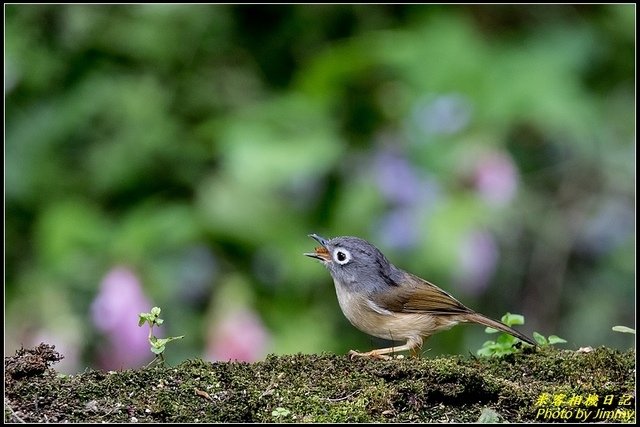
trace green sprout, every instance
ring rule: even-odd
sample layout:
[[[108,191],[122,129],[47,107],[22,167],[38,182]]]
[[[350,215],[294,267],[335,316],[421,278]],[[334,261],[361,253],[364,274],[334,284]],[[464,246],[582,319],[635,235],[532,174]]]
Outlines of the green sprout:
[[[547,338],[545,337],[541,334],[537,332],[534,332],[533,335],[534,340],[541,346],[545,346],[557,344],[562,343],[566,343],[567,341],[555,335],[551,335]]]
[[[520,341],[519,339],[503,332],[495,341],[490,340],[485,342],[477,352],[478,355],[483,356],[501,356],[517,352],[513,345]],[[503,323],[511,327],[515,325],[524,325],[524,316],[516,314],[507,313],[500,319]],[[485,333],[492,334],[500,332],[493,328],[488,327],[485,329]]]
[[[290,415],[291,411],[285,408],[281,407],[276,407],[272,412],[272,417],[277,418],[282,418],[287,417]]]
[[[154,326],[159,326],[165,321],[159,317],[161,310],[159,307],[153,307],[150,313],[140,313],[138,323],[140,327],[147,323],[149,324],[149,332],[148,339],[151,346],[150,349],[155,356],[154,360],[150,364],[156,361],[160,360],[164,363],[164,353],[167,343],[176,340],[181,339],[185,336],[162,338],[158,338],[152,334]]]
[[[498,357],[517,352],[517,347],[514,347],[515,344],[521,341],[521,340],[506,333],[502,333],[495,341],[487,340],[477,352],[478,356],[494,356]],[[567,341],[553,334],[547,338],[535,331],[533,335],[535,340],[540,346],[544,346],[563,343]],[[522,325],[525,323],[524,316],[517,314],[512,314],[507,312],[501,319],[503,323],[511,327],[515,325]],[[485,330],[486,333],[491,334],[501,332],[493,328],[487,327]]]

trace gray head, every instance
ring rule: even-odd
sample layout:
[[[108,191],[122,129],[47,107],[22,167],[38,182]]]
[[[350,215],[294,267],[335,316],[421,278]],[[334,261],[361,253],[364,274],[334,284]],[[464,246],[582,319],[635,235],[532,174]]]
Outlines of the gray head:
[[[320,260],[327,268],[335,281],[354,289],[373,291],[379,287],[396,285],[397,281],[401,279],[402,272],[390,263],[382,253],[374,246],[365,240],[357,237],[347,236],[337,237],[329,240],[315,234],[308,235],[319,242],[321,246],[316,248],[314,253],[305,253],[304,255]]]

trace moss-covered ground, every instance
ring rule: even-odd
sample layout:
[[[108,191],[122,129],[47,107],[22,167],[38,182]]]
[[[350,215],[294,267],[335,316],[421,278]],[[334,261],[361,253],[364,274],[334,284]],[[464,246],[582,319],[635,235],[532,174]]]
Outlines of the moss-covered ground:
[[[345,355],[308,355],[270,356],[264,361],[255,363],[186,361],[175,367],[160,366],[111,372],[91,371],[76,375],[60,375],[48,366],[60,359],[52,346],[42,344],[35,349],[21,350],[14,357],[5,357],[5,422],[336,422],[551,422],[556,421],[635,422],[635,350],[622,352],[605,348],[579,352],[550,348],[526,349],[522,352],[500,358],[478,358],[470,355],[432,358],[411,358],[388,360],[351,359]]]

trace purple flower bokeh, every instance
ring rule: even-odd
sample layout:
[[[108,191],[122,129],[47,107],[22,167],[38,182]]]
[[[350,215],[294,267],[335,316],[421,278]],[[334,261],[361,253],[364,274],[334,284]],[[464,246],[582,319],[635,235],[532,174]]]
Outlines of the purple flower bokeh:
[[[499,257],[498,247],[493,237],[489,232],[480,230],[474,230],[465,236],[459,247],[458,257],[459,259],[459,268],[456,275],[456,281],[459,287],[469,294],[474,295],[479,295],[483,293],[489,283],[495,272]]]
[[[408,160],[405,155],[396,150],[388,148],[384,148],[376,151],[373,163],[374,174],[378,188],[383,196],[389,203],[407,205],[412,205],[418,203],[421,197],[421,181],[417,173]]]
[[[599,200],[597,207],[579,229],[576,244],[576,248],[580,253],[598,257],[614,251],[627,242],[632,242],[635,235],[635,211],[633,201],[627,200],[617,195],[610,195],[603,200]]]
[[[152,305],[144,294],[139,280],[133,272],[126,267],[119,266],[111,269],[103,279],[98,293],[91,306],[91,315],[94,325],[105,337],[108,344],[99,346],[98,361],[100,368],[109,370],[139,367],[152,357],[149,349],[148,336],[148,328],[138,327],[138,315],[142,312],[148,312]],[[159,332],[154,330],[154,335],[159,336]]]
[[[419,243],[419,235],[416,231],[420,228],[415,214],[413,210],[409,208],[400,207],[391,210],[382,217],[377,224],[377,228],[380,240],[385,247],[400,249],[408,249],[413,247]]]
[[[218,323],[212,327],[207,348],[207,359],[217,361],[229,361],[234,360],[246,362],[254,362],[260,360],[266,356],[270,340],[270,336],[263,323],[256,313],[248,309],[239,309],[228,314]]]
[[[375,225],[379,241],[386,247],[400,249],[410,249],[416,246],[420,241],[422,218],[429,213],[429,207],[433,205],[438,197],[438,188],[434,180],[424,176],[413,166],[405,153],[396,145],[387,144],[376,151],[373,160],[372,170],[378,188],[382,196],[389,206],[387,210]]]
[[[498,151],[494,151],[482,154],[476,159],[473,174],[473,184],[480,197],[492,205],[503,206],[510,202],[515,196],[518,186],[518,176],[516,167],[508,154]]]

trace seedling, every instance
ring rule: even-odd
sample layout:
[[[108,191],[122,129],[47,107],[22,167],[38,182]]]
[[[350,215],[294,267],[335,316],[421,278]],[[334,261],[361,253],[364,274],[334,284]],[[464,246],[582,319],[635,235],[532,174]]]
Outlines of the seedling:
[[[567,341],[555,335],[551,335],[547,338],[545,337],[541,334],[537,332],[533,332],[533,337],[537,343],[541,346],[544,346],[557,344],[562,343],[566,343]]]
[[[480,356],[496,356],[498,357],[517,352],[517,348],[513,345],[521,341],[519,339],[503,332],[495,341],[486,341],[483,345],[476,353]],[[567,341],[553,334],[547,338],[535,331],[533,335],[535,340],[540,346],[544,346],[563,343]],[[512,314],[507,312],[501,319],[507,326],[522,325],[525,323],[524,316],[517,314]],[[492,334],[501,332],[493,328],[487,327],[485,330],[486,333]]]
[[[289,416],[291,412],[287,409],[282,407],[276,407],[272,412],[272,417],[277,418],[282,418],[287,417]]]
[[[159,317],[161,310],[159,307],[153,307],[150,313],[139,313],[139,323],[138,321],[140,327],[147,323],[149,324],[149,332],[148,339],[151,346],[150,348],[151,352],[155,354],[155,358],[149,365],[159,360],[165,363],[164,356],[163,354],[167,343],[179,339],[181,339],[185,336],[162,338],[158,338],[153,335],[153,328],[162,324],[165,321]]]

